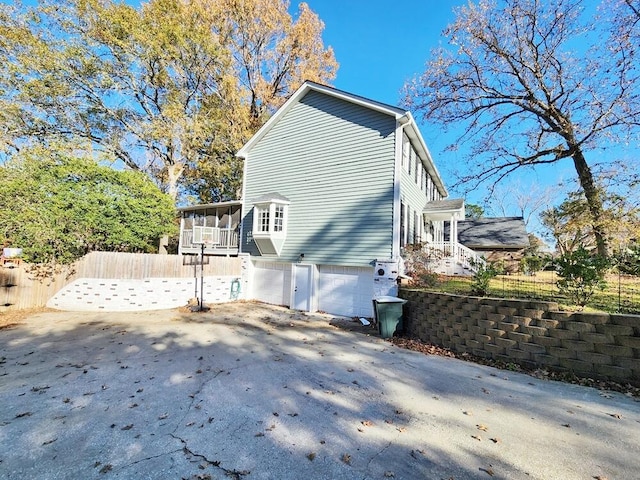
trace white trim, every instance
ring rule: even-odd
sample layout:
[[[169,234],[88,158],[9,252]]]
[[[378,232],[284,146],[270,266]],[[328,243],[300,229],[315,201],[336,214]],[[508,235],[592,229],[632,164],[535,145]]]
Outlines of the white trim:
[[[249,210],[247,207],[247,201],[245,197],[246,188],[246,184],[248,164],[248,159],[249,158],[245,157],[243,163],[243,177],[242,182],[241,203],[241,212],[239,233],[238,246],[238,250],[239,254],[244,252],[242,249],[244,241],[244,229],[245,217],[249,215]]]
[[[198,204],[180,207],[177,207],[177,211],[182,212],[191,211],[195,211],[205,209],[221,207],[227,206],[242,205],[244,200],[240,199],[242,200],[237,200],[221,202],[213,203],[202,204]]]
[[[412,140],[417,142],[418,151],[421,161],[428,171],[436,180],[436,184],[443,197],[448,197],[448,192],[444,184],[437,168],[434,163],[428,148],[416,123],[410,111],[405,113],[409,120],[406,125],[410,128],[406,135]]]
[[[393,186],[393,200],[392,223],[393,227],[392,232],[392,258],[396,259],[400,257],[401,247],[401,227],[400,223],[401,213],[401,179],[404,149],[404,125],[400,121],[396,122],[395,140],[395,154]]]

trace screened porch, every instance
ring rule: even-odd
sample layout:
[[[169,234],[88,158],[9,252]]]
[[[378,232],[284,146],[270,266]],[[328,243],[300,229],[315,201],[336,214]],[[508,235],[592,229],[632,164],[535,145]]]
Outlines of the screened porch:
[[[204,243],[204,255],[238,255],[239,235],[241,216],[241,201],[231,201],[212,204],[198,205],[179,208],[181,215],[178,254],[199,254]]]

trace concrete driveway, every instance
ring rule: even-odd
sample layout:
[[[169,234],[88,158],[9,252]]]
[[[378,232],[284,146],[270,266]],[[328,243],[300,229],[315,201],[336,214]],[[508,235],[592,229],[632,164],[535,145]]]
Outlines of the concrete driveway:
[[[208,313],[190,314],[171,311],[119,314],[58,312],[37,314],[21,326],[0,331],[0,477],[14,479],[228,479],[447,479],[490,478],[515,479],[640,479],[640,404],[634,398],[579,386],[550,382],[457,360],[402,350],[377,337],[330,326],[328,316],[306,315],[255,303],[218,304]]]

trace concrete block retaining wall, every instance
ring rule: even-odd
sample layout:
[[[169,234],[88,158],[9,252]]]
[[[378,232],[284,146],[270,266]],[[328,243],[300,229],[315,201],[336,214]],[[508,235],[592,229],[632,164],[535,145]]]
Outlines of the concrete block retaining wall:
[[[551,302],[471,297],[406,289],[402,289],[399,296],[409,301],[404,308],[404,326],[407,335],[451,349],[456,352],[518,364],[528,367],[547,367],[580,375],[631,383],[640,385],[640,316],[602,313],[566,312],[558,310],[558,304]]]

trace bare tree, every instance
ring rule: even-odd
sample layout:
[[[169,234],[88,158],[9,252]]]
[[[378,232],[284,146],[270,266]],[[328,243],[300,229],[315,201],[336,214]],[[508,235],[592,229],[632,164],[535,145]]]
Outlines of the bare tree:
[[[532,184],[528,185],[519,180],[510,183],[495,187],[494,191],[489,203],[493,210],[504,216],[516,215],[522,217],[525,224],[528,228],[531,227],[532,220],[545,209],[548,209],[558,195],[558,188],[553,186],[543,187],[536,184]]]
[[[625,38],[619,38],[612,17],[623,18],[612,13],[585,12],[582,0],[560,0],[553,2],[541,0],[484,0],[455,9],[456,19],[444,32],[450,47],[434,50],[424,73],[406,87],[408,106],[424,115],[425,119],[445,126],[462,124],[465,128],[453,148],[464,142],[470,143],[469,160],[459,180],[472,189],[483,183],[495,184],[522,167],[551,164],[567,159],[573,162],[579,184],[586,198],[598,253],[607,255],[607,243],[603,220],[603,200],[592,170],[595,161],[587,162],[587,156],[604,145],[637,135],[640,118],[640,89],[637,44],[635,50],[628,39],[637,37],[638,23],[618,22],[628,30]],[[633,1],[610,0],[607,4],[619,12]]]

